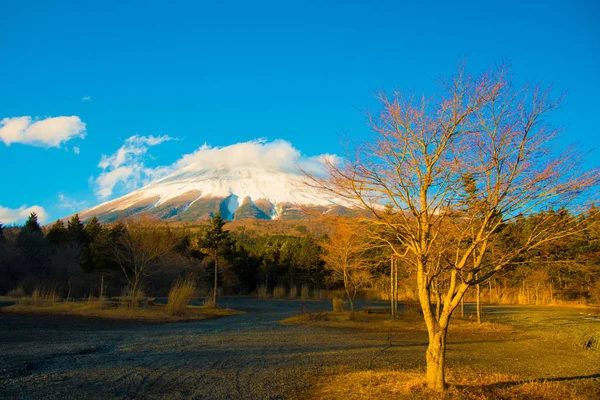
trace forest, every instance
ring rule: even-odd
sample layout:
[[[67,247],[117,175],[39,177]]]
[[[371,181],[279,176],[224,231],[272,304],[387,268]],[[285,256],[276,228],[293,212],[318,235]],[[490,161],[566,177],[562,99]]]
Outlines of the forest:
[[[23,226],[0,226],[0,294],[29,294],[35,289],[51,291],[64,298],[84,298],[90,296],[113,296],[121,294],[132,288],[153,296],[166,296],[173,282],[182,277],[193,276],[203,295],[208,296],[213,289],[215,256],[206,240],[207,235],[214,227],[210,224],[172,226],[153,220],[127,220],[111,224],[101,224],[94,218],[83,224],[76,213],[65,224],[60,220],[48,226],[41,226],[33,213]],[[218,250],[217,288],[220,295],[257,295],[263,297],[318,299],[337,295],[346,298],[390,299],[390,251],[371,243],[377,227],[374,220],[339,218],[316,220],[300,220],[287,226],[287,232],[283,233],[273,224],[274,233],[269,232],[269,222],[233,226],[221,220],[221,226],[225,239],[212,247]],[[482,302],[507,304],[600,303],[600,232],[596,223],[596,209],[592,208],[587,213],[575,216],[566,211],[555,212],[555,218],[567,220],[577,218],[584,222],[584,228],[568,239],[546,245],[521,255],[504,271],[485,282],[479,290]],[[488,256],[498,257],[517,243],[526,239],[528,230],[543,214],[516,218],[501,230],[500,244]],[[397,278],[399,300],[417,300],[414,285],[414,268],[400,260]],[[466,292],[466,301],[475,301],[476,289]],[[341,256],[345,257],[345,263],[339,262]]]

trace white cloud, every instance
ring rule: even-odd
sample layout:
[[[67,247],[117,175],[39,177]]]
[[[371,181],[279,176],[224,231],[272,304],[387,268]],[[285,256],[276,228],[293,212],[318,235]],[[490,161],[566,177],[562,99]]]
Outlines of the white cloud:
[[[85,96],[80,100],[85,101],[92,101],[92,100],[91,96]]]
[[[192,153],[185,155],[172,165],[149,168],[144,165],[144,159],[149,147],[172,139],[168,136],[158,137],[143,137],[135,136],[126,140],[125,144],[111,156],[103,156],[98,166],[104,170],[98,177],[93,180],[96,190],[96,195],[101,199],[106,199],[113,195],[116,184],[123,184],[124,189],[133,190],[167,175],[175,171],[188,168],[192,169],[213,168],[234,168],[238,167],[247,168],[264,168],[276,171],[298,172],[299,167],[311,173],[318,174],[323,171],[323,162],[327,160],[333,163],[338,163],[341,159],[336,155],[326,154],[310,157],[304,156],[288,142],[283,140],[277,140],[270,142],[261,139],[220,147],[212,147],[205,144]]]
[[[76,116],[62,116],[49,118],[38,120],[33,120],[28,116],[23,117],[7,118],[0,120],[0,139],[7,145],[14,143],[20,143],[43,147],[58,147],[63,143],[75,138],[81,138],[85,137],[85,124]]]
[[[39,223],[44,223],[47,221],[48,215],[43,207],[37,206],[28,207],[24,205],[17,209],[13,209],[7,208],[0,206],[0,223],[5,224],[9,224],[22,222],[26,220],[33,211],[37,214]]]
[[[287,141],[283,140],[277,140],[270,142],[262,139],[244,142],[222,147],[212,147],[205,144],[193,153],[184,156],[172,166],[172,171],[188,167],[203,168],[225,167],[229,168],[242,167],[256,167],[272,169],[278,171],[283,170],[291,172],[297,172],[299,167],[315,173],[322,170],[322,164],[325,159],[335,162],[340,159],[334,155],[327,154],[311,157],[304,156]]]
[[[125,143],[113,154],[109,156],[103,155],[98,165],[104,171],[94,180],[96,195],[101,199],[105,199],[109,197],[113,194],[114,188],[117,184],[123,184],[125,188],[130,190],[136,188],[142,183],[147,183],[161,175],[163,170],[161,167],[155,169],[146,167],[144,163],[144,156],[146,155],[148,148],[174,139],[167,135],[159,136],[140,136],[136,135],[126,139]]]
[[[61,208],[65,208],[73,210],[78,210],[86,206],[88,202],[84,201],[77,201],[59,192],[58,195],[59,201],[59,205]]]
[[[80,148],[76,146],[73,147],[73,152],[76,154],[80,154]]]

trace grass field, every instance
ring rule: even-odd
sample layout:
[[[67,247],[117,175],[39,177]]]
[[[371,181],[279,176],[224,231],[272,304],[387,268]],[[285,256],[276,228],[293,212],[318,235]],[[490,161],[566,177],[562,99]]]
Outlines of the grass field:
[[[484,315],[486,322],[478,324],[471,318],[454,318],[449,332],[448,387],[446,399],[600,399],[600,321],[598,309],[578,307],[487,306]],[[309,397],[319,399],[405,399],[438,398],[438,394],[426,392],[423,368],[380,369],[375,361],[367,370],[341,367],[332,368],[315,382]],[[357,312],[355,321],[350,320],[349,313],[307,312],[281,320],[281,324],[338,330],[341,334],[352,331],[376,332],[388,335],[389,347],[381,352],[413,345],[417,342],[427,343],[426,330],[421,315],[414,313],[401,313],[397,321],[391,321],[389,315],[369,315]],[[586,365],[592,366],[592,373],[574,373],[570,376],[564,376]]]
[[[156,305],[145,307],[132,308],[126,307],[102,307],[96,302],[90,302],[82,301],[80,302],[58,302],[51,305],[40,306],[17,304],[2,308],[2,312],[8,313],[25,314],[32,314],[81,317],[144,322],[161,323],[189,321],[194,321],[217,318],[227,316],[243,314],[243,312],[224,308],[218,308],[199,306],[187,306],[183,314],[173,315],[167,311],[167,305]]]

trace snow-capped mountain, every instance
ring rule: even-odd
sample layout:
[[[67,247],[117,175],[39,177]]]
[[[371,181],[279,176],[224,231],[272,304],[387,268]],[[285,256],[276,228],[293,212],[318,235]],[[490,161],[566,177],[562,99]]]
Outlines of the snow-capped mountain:
[[[303,183],[304,176],[298,172],[258,165],[249,165],[245,166],[224,164],[216,165],[209,168],[205,165],[191,164],[120,198],[104,203],[80,213],[80,217],[86,220],[96,215],[100,220],[105,222],[132,216],[148,215],[161,219],[175,221],[191,221],[208,218],[218,212],[226,219],[243,219],[247,218],[268,219],[288,219],[303,218],[303,210],[321,213],[349,213],[355,208],[347,201],[332,197],[321,191],[310,187]]]

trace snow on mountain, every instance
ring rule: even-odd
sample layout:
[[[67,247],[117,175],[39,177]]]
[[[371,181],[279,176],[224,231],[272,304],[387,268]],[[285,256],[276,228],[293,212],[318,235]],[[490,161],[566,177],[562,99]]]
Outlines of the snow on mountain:
[[[209,167],[204,163],[191,163],[163,178],[151,183],[120,198],[105,203],[79,213],[84,220],[96,215],[103,221],[110,221],[120,218],[144,214],[167,220],[191,221],[206,218],[219,212],[227,219],[258,218],[262,219],[295,218],[302,217],[301,209],[306,208],[323,213],[332,212],[344,212],[354,208],[352,204],[342,199],[335,198],[317,189],[309,187],[303,183],[304,177],[300,172],[290,168],[279,168],[268,163],[250,163],[244,166],[237,163],[220,163]]]

